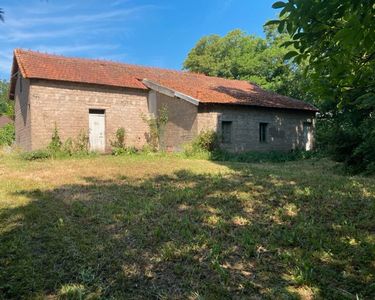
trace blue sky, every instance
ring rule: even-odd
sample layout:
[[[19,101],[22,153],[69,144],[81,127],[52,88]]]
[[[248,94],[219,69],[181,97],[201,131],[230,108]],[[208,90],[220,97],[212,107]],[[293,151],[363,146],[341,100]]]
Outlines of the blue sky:
[[[216,34],[224,35],[230,30],[238,28],[255,35],[263,35],[263,24],[276,16],[277,12],[270,7],[275,0],[188,0],[184,1],[148,0],[109,0],[105,1],[89,0],[71,1],[43,0],[0,1],[0,6],[5,12],[5,23],[0,23],[0,78],[8,79],[11,66],[13,49],[17,47],[70,56],[95,58],[176,69],[181,69],[182,64],[188,52],[203,35]]]

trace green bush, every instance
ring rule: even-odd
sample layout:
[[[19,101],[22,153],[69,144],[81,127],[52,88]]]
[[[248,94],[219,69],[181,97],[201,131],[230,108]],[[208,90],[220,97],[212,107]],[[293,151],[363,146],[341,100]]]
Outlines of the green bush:
[[[219,149],[219,141],[217,133],[213,130],[206,130],[208,131],[203,131],[199,133],[199,134],[192,142],[193,151],[194,150],[199,151],[203,151],[212,152],[218,149]]]
[[[203,159],[210,159],[213,152],[220,152],[219,141],[218,136],[216,132],[212,130],[208,130],[206,131],[201,131],[198,136],[195,137],[191,142],[184,145],[184,154],[188,157],[193,157]]]
[[[125,128],[121,127],[116,130],[116,131],[114,140],[111,140],[112,154],[113,155],[117,156],[122,155],[135,153],[138,151],[133,147],[127,148],[125,143],[126,133]]]
[[[125,142],[126,132],[124,128],[122,127],[121,127],[117,129],[115,135],[115,139],[110,141],[112,149],[113,148],[120,148],[124,149],[125,147]]]
[[[83,130],[82,129],[75,140],[73,140],[74,148],[74,152],[80,154],[88,154],[89,152],[89,137],[87,131]]]
[[[65,153],[70,156],[74,154],[75,152],[75,146],[74,142],[72,138],[68,138],[63,144],[61,149],[63,153]]]
[[[51,152],[47,150],[34,150],[36,151],[25,152],[21,154],[21,157],[26,160],[32,161],[33,160],[37,160],[51,158],[52,156]]]
[[[319,120],[316,132],[317,145],[319,149],[324,151],[335,161],[344,163],[344,167],[347,172],[355,174],[358,173],[375,174],[375,118],[364,118],[360,115],[352,114],[346,114],[338,115],[333,118],[328,118]],[[359,123],[358,119],[362,119]]]
[[[55,154],[62,156],[66,155],[70,156],[77,155],[85,155],[89,154],[89,140],[88,136],[86,132],[82,130],[75,139],[69,138],[65,140],[65,141],[60,148],[59,152]]]
[[[11,145],[13,142],[15,138],[15,129],[13,124],[8,124],[1,128],[0,129],[0,146],[7,145]]]
[[[62,143],[59,134],[58,129],[56,125],[56,123],[54,129],[51,139],[51,140],[47,148],[52,153],[56,153],[61,152]]]

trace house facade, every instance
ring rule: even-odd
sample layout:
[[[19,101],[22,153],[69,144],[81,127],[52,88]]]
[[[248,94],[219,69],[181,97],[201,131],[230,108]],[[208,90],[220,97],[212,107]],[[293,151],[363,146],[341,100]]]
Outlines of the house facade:
[[[16,144],[27,151],[45,148],[49,144],[54,128],[58,128],[61,139],[75,138],[82,132],[88,132],[91,150],[106,152],[111,150],[111,143],[118,128],[123,127],[126,131],[126,145],[140,148],[148,142],[150,133],[143,116],[156,116],[162,107],[167,108],[168,122],[164,131],[164,147],[170,151],[179,150],[202,131],[214,129],[219,135],[222,147],[230,151],[286,151],[298,148],[310,150],[314,143],[314,125],[317,109],[310,104],[263,90],[259,87],[244,81],[224,79],[186,72],[138,66],[104,61],[73,58],[15,49],[11,78],[10,98],[15,100],[15,114]]]

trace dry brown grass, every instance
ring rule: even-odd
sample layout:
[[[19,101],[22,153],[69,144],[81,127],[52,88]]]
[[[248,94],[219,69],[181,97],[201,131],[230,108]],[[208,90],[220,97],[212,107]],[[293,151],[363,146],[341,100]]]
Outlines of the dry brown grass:
[[[187,298],[191,299],[248,298],[256,299],[267,298],[304,299],[327,298],[335,299],[350,298],[370,299],[375,293],[374,268],[375,179],[362,177],[346,177],[336,173],[332,162],[311,160],[278,164],[252,164],[218,163],[164,156],[135,155],[120,157],[104,156],[27,162],[11,156],[0,156],[0,298],[34,298],[43,297],[72,299],[91,298]]]

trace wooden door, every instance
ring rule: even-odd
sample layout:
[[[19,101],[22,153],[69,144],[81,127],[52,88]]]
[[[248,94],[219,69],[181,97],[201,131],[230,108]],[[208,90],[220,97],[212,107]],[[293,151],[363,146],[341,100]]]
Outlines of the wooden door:
[[[103,152],[105,151],[105,116],[104,111],[95,110],[94,112],[90,112],[89,115],[89,137],[90,151],[94,151]]]

